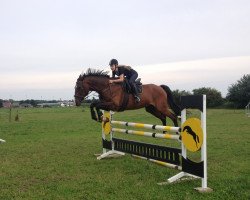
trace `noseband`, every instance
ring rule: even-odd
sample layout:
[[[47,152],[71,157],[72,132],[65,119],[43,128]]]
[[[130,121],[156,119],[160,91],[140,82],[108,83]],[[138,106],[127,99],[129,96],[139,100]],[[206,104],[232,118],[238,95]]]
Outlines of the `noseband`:
[[[81,88],[79,89],[83,91],[82,93],[84,93],[83,88],[84,89],[82,84],[81,83],[83,82],[79,81],[76,83],[76,88],[80,87],[78,88]],[[74,95],[74,97],[84,99],[84,96],[82,95]]]
[[[84,88],[81,81],[79,81],[76,83],[76,87],[79,87],[81,91],[82,90],[84,94]],[[84,95],[74,95],[74,97],[79,98],[82,100],[86,98],[91,94],[89,92],[84,98]]]

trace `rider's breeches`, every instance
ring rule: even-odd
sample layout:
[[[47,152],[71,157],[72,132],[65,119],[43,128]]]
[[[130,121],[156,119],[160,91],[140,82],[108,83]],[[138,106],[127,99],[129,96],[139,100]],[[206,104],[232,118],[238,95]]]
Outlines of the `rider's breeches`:
[[[134,93],[134,94],[138,96],[138,93],[137,88],[135,84],[135,80],[137,79],[138,75],[137,71],[136,73],[135,71],[129,79],[128,79],[130,86],[131,86]]]

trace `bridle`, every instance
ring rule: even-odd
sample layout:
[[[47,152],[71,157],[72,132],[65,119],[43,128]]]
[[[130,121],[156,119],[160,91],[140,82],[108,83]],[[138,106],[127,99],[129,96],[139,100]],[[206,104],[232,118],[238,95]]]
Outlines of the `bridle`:
[[[88,98],[91,93],[92,92],[88,92],[88,93],[84,98],[84,95],[79,95],[80,94],[74,95],[75,98],[79,98],[80,100],[81,101],[85,99],[86,98]],[[79,87],[79,88],[82,92],[84,94],[84,88],[81,81],[77,81],[75,88],[75,89]]]
[[[83,85],[82,86],[81,81],[77,81],[75,88],[75,89],[79,88],[82,92],[83,90],[83,92],[80,93],[84,94],[84,90]],[[80,100],[80,101],[84,99],[84,96],[82,95],[77,94],[73,96],[76,98],[79,98]]]

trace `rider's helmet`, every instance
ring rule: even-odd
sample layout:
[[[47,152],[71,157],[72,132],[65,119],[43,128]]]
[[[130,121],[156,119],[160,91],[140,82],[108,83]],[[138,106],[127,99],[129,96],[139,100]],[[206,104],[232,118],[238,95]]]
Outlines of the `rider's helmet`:
[[[118,65],[118,61],[115,59],[111,59],[109,63],[110,66],[114,65]]]

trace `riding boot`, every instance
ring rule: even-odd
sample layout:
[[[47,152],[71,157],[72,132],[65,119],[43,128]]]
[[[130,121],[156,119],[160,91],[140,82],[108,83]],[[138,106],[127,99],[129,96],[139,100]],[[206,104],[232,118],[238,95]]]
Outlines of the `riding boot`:
[[[131,84],[131,85],[133,89],[134,97],[136,102],[139,103],[140,101],[139,93],[135,83]]]

